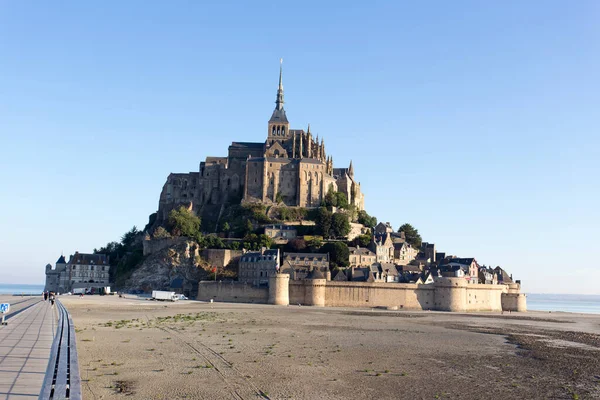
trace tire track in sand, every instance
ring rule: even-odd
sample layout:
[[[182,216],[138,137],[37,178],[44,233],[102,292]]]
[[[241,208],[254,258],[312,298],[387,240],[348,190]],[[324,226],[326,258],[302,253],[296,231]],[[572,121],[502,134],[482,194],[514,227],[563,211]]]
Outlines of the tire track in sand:
[[[165,332],[174,335],[177,339],[203,358],[221,377],[226,384],[235,399],[239,400],[254,399],[270,399],[267,395],[259,389],[245,376],[232,366],[233,365],[217,352],[212,349],[208,346],[200,342],[192,344],[185,339],[182,334],[173,329],[162,327],[157,327]]]

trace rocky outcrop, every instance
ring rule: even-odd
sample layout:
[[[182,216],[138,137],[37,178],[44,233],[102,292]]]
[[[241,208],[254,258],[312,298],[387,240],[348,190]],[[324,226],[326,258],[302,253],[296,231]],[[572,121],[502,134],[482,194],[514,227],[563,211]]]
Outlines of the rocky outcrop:
[[[200,251],[197,243],[191,240],[178,240],[170,246],[162,248],[149,254],[142,263],[132,274],[126,282],[122,290],[142,290],[146,291],[157,290],[169,290],[172,280],[176,278],[183,278],[183,287],[194,288],[194,293],[198,282],[204,280],[208,277],[209,268],[207,264],[200,256]]]

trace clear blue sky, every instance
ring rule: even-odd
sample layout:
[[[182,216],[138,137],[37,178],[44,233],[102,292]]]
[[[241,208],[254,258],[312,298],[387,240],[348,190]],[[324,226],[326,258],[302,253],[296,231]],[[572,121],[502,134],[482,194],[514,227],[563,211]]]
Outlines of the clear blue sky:
[[[149,214],[157,210],[159,193],[169,172],[193,172],[207,155],[224,156],[231,141],[263,141],[274,105],[280,56],[284,58],[285,107],[293,128],[307,127],[324,138],[337,166],[346,166],[351,158],[366,197],[367,211],[396,227],[408,221],[441,251],[507,268],[531,292],[573,292],[575,284],[584,293],[600,294],[600,267],[597,262],[600,192],[600,3],[596,1],[408,2],[225,2],[69,1],[0,1],[0,281],[7,283],[43,283],[45,263],[54,263],[61,253],[88,252],[116,238],[133,226],[144,227]]]

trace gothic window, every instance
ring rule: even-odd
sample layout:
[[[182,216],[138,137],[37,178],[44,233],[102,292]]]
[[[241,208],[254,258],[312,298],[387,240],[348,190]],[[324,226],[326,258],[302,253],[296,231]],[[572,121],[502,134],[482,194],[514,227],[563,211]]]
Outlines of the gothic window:
[[[274,125],[272,128],[272,136],[275,136],[276,133],[276,129]]]
[[[281,131],[281,135],[284,136],[285,134],[285,127],[282,127]]]

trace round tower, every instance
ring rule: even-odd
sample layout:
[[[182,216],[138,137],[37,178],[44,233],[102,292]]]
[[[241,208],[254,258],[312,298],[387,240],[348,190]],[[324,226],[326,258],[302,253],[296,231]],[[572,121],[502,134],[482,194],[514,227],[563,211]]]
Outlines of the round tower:
[[[317,269],[313,269],[307,276],[304,281],[305,289],[305,304],[310,306],[325,307],[325,301],[326,277],[321,271]]]
[[[289,283],[290,275],[286,274],[274,273],[269,278],[269,304],[280,305],[289,305]]]
[[[441,279],[435,283],[435,299],[436,309],[441,311],[462,312],[466,311],[466,293],[467,283],[464,278],[453,278],[447,278]]]
[[[501,300],[502,310],[504,311],[527,312],[526,299],[526,295],[520,292],[520,283],[511,283],[506,285],[507,289],[507,292],[501,294]]]

